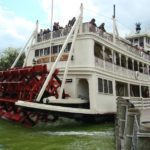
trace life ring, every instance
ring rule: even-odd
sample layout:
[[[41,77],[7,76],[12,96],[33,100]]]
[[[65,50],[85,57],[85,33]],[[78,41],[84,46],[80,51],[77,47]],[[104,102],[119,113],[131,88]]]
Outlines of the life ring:
[[[135,79],[137,79],[138,81],[139,77],[139,72],[137,70],[135,73]]]

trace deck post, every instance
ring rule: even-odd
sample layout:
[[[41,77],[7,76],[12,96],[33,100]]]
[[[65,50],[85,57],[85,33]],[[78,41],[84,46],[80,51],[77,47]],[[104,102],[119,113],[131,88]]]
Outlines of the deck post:
[[[30,45],[27,51],[26,57],[24,61],[23,66],[24,68],[27,64],[27,61],[31,47],[33,43],[34,38],[32,38],[31,41]]]
[[[38,40],[38,35],[39,23],[37,19],[36,23],[36,27],[35,31],[36,33],[35,32],[36,36],[36,41],[35,41],[37,44]]]
[[[82,30],[83,26],[82,28],[83,18],[83,4],[81,3],[80,9],[81,13],[81,17],[80,26],[79,32],[82,33]]]
[[[64,74],[61,87],[60,89],[59,98],[60,100],[62,98],[63,90],[65,85],[66,79],[68,72],[68,68],[72,55],[75,42],[78,32],[79,28],[79,25],[81,25],[81,22],[82,16],[80,16],[77,26],[74,32],[74,36],[72,42],[72,43],[69,54],[68,59],[66,63]]]

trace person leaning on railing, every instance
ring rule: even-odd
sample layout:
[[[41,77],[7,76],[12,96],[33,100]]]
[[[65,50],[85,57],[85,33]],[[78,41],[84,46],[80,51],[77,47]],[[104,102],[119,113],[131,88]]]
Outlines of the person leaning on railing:
[[[64,28],[60,26],[59,23],[60,22],[54,22],[53,29],[54,33],[53,31],[53,36],[56,37],[60,37],[61,33],[61,30]]]
[[[96,28],[97,26],[95,22],[97,21],[93,18],[93,20],[92,18],[90,22],[89,23],[89,31],[92,32],[96,32]]]
[[[105,23],[103,23],[98,27],[99,31],[98,31],[100,35],[103,35],[104,32],[106,32],[104,25],[105,27]]]
[[[50,37],[50,32],[51,32],[49,28],[48,28],[44,30],[43,34],[45,39],[48,40]]]
[[[59,22],[54,22],[53,29],[53,31],[55,31],[59,30]]]
[[[43,40],[43,30],[41,28],[40,31],[38,34],[37,41],[40,42]]]

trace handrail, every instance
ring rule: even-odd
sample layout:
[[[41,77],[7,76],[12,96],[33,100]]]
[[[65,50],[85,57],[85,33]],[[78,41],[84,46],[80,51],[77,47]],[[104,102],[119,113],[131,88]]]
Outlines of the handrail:
[[[146,81],[150,81],[150,76],[148,74],[144,74],[139,72],[139,76],[138,79],[136,78],[136,74],[135,72],[137,71],[130,70],[126,68],[122,67],[104,60],[97,57],[95,57],[95,66],[101,68],[110,72],[112,72],[118,75],[119,75],[130,78],[131,79],[140,80]],[[105,61],[105,63],[103,62]]]
[[[140,57],[142,57],[148,60],[150,60],[150,56],[142,51],[136,47],[135,47],[129,43],[127,42],[129,41],[123,41],[125,40],[116,37],[116,45],[118,45],[122,47],[126,50]],[[109,33],[105,32],[104,33],[97,28],[98,27],[93,27],[93,30],[90,31],[89,24],[87,21],[86,23],[82,23],[82,27],[83,31],[81,32],[86,33],[93,33],[110,42],[113,43],[113,35]],[[57,31],[53,31],[53,38],[63,37],[68,35],[71,29],[70,27],[66,27],[68,28],[61,29]],[[41,41],[49,40],[50,38],[50,33],[52,32],[45,34],[40,37],[39,36],[38,42],[43,42]]]

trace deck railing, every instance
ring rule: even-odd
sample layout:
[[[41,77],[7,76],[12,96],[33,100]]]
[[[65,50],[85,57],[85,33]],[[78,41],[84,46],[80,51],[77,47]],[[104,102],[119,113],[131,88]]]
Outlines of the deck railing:
[[[44,34],[43,33],[41,34],[39,33],[38,35],[37,42],[40,42],[45,41],[50,39],[52,33],[52,37],[53,39],[66,36],[67,35],[68,35],[71,29],[71,27],[68,27],[66,28],[55,31]]]
[[[115,42],[116,42],[115,44],[121,49],[122,49],[126,51],[131,52],[137,56],[141,57],[145,59],[150,60],[150,55],[146,54],[142,51],[136,47],[132,46],[129,42],[130,41],[125,41],[124,39],[124,41],[118,38],[116,38]],[[83,32],[92,32],[104,39],[110,42],[113,42],[113,35],[105,32],[100,31],[97,27],[94,27],[90,29],[89,27],[89,23],[83,23]]]
[[[108,72],[112,73],[112,71],[114,75],[118,75],[126,78],[137,80],[146,81],[150,81],[150,75],[146,74],[131,70],[128,69],[117,65],[107,61],[105,61],[97,57],[95,57],[95,66],[106,71],[107,72]]]
[[[124,40],[117,38],[115,39],[116,43],[115,43],[119,48],[132,53],[135,55],[145,59],[150,60],[150,56],[147,54],[146,54],[142,51],[136,47],[133,46],[128,42]],[[88,22],[87,23],[83,23],[82,25],[82,29],[83,33],[93,33],[110,42],[113,43],[113,35],[106,32],[103,32],[96,27],[91,27]],[[51,36],[51,34],[53,34],[52,38],[54,39],[56,38],[63,37],[68,35],[71,29],[71,27],[66,27],[68,28],[64,28],[57,31],[50,32],[46,34],[41,34],[40,36],[40,32],[38,35],[37,42],[41,42],[47,40],[49,40]]]

